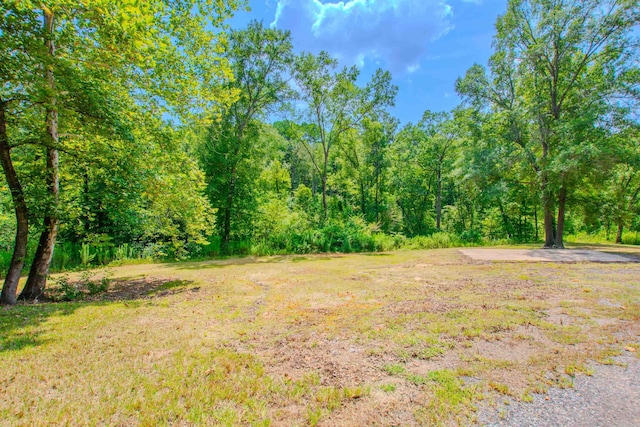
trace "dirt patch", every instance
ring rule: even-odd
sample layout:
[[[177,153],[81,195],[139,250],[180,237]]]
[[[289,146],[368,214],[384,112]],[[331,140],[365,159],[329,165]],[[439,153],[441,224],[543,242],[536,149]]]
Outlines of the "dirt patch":
[[[473,345],[472,353],[482,358],[497,361],[507,362],[508,364],[525,363],[533,356],[545,350],[531,342],[514,340],[510,339],[492,341],[480,340]]]
[[[624,255],[585,249],[509,249],[483,248],[467,248],[465,249],[459,249],[461,253],[475,261],[504,261],[537,262],[587,262],[620,263],[639,262],[639,259],[631,255]]]
[[[380,361],[375,357],[367,353],[366,349],[347,340],[331,339],[325,336],[301,334],[294,334],[270,343],[265,341],[252,343],[255,351],[264,362],[269,374],[288,378],[294,381],[300,380],[309,373],[315,373],[319,375],[321,384],[339,387],[348,387],[360,385],[371,381],[376,382],[386,374],[380,369]]]

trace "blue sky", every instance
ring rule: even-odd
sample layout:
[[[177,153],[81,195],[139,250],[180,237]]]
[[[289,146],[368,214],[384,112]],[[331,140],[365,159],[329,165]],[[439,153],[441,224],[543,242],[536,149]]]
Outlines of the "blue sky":
[[[391,111],[402,123],[419,121],[424,110],[449,111],[459,103],[454,87],[454,81],[476,62],[485,65],[491,53],[491,44],[496,18],[506,9],[506,0],[346,0],[339,2],[335,0],[249,0],[250,12],[239,11],[231,21],[233,27],[242,29],[251,19],[261,20],[266,24],[291,31],[295,50],[317,52],[324,50],[337,57],[342,65],[356,65],[361,68],[363,78],[368,80],[377,67],[391,71],[399,90],[395,107]]]

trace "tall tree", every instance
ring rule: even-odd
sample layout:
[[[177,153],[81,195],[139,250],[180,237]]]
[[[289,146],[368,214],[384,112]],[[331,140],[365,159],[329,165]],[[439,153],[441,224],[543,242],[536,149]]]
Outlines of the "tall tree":
[[[366,220],[370,222],[380,223],[383,210],[388,163],[387,152],[396,124],[392,121],[381,122],[368,118],[362,122],[361,129],[354,130],[347,132],[338,147],[335,163],[339,166],[338,171],[338,178],[350,198],[355,199],[355,203]]]
[[[441,231],[443,188],[443,180],[451,171],[457,142],[459,138],[455,124],[449,114],[441,112],[436,113],[426,110],[418,125],[423,132],[425,138],[422,144],[421,157],[423,166],[429,171],[435,181],[435,200],[436,230]]]
[[[45,84],[44,88],[45,122],[46,131],[44,135],[44,142],[46,157],[46,174],[47,200],[43,223],[43,227],[27,281],[20,295],[20,299],[35,300],[43,294],[48,273],[58,232],[59,172],[59,154],[58,150],[59,134],[58,111],[54,70],[56,52],[55,31],[55,21],[54,12],[46,6],[43,9],[43,28],[45,51],[43,62],[45,71],[44,76]]]
[[[229,93],[220,87],[220,82],[228,77],[228,70],[219,54],[222,33],[214,31],[238,4],[235,0],[214,2],[194,0],[177,3],[168,1],[142,2],[103,0],[88,2],[57,0],[43,3],[28,1],[4,1],[0,7],[0,42],[3,46],[0,99],[5,114],[1,127],[13,122],[20,128],[14,135],[29,135],[13,142],[8,138],[1,148],[5,175],[11,184],[19,224],[16,242],[16,263],[5,280],[2,303],[14,303],[22,255],[26,237],[22,210],[26,210],[26,204],[20,201],[20,190],[13,184],[15,176],[6,161],[17,144],[34,144],[44,148],[47,193],[42,234],[31,272],[22,296],[31,299],[42,295],[56,238],[58,206],[58,157],[61,150],[82,156],[82,147],[97,127],[113,133],[114,118],[127,119],[130,108],[142,106],[159,114],[171,107],[176,114],[196,114],[228,101]]]
[[[222,112],[222,117],[211,126],[203,154],[203,163],[209,177],[209,193],[213,204],[218,210],[218,224],[222,240],[221,249],[224,254],[229,253],[229,245],[232,233],[232,225],[237,209],[240,186],[244,185],[245,189],[259,173],[255,168],[253,144],[257,144],[260,128],[259,119],[266,117],[273,107],[287,98],[290,91],[287,74],[293,57],[290,33],[276,29],[264,28],[263,23],[253,22],[245,29],[231,32],[226,56],[230,63],[235,80],[228,85],[228,89],[236,91],[239,99]],[[253,170],[253,176],[246,175]]]
[[[622,243],[625,224],[629,224],[634,216],[637,215],[640,201],[640,124],[619,122],[617,132],[611,136],[613,143],[612,158],[607,162],[602,162],[609,172],[609,179],[606,181],[604,195],[609,202],[613,221],[617,228],[615,243]]]
[[[300,135],[299,139],[307,151],[313,164],[321,179],[322,204],[325,217],[327,212],[327,182],[329,161],[332,148],[339,143],[345,132],[356,128],[367,116],[380,113],[383,108],[394,104],[397,87],[391,84],[391,74],[379,68],[365,87],[358,87],[357,82],[360,72],[357,67],[345,68],[336,73],[337,61],[324,52],[320,52],[317,56],[309,53],[304,53],[297,58],[294,68],[294,79],[299,92],[299,99],[305,104],[301,117],[304,121],[314,125],[307,127],[306,135]],[[315,154],[314,146],[322,147],[319,159]]]
[[[583,140],[585,127],[596,127],[598,117],[604,114],[608,96],[617,92],[617,85],[623,72],[630,67],[637,56],[637,45],[631,32],[638,21],[638,4],[632,0],[570,0],[510,0],[507,11],[497,22],[497,34],[494,40],[495,52],[490,61],[490,77],[478,66],[474,66],[456,84],[458,92],[466,98],[489,103],[495,112],[503,112],[510,116],[512,141],[521,148],[530,165],[537,173],[543,202],[545,231],[545,247],[563,247],[563,233],[566,205],[578,164],[593,147],[594,141]],[[553,216],[557,206],[557,219]],[[529,131],[530,138],[523,137]]]

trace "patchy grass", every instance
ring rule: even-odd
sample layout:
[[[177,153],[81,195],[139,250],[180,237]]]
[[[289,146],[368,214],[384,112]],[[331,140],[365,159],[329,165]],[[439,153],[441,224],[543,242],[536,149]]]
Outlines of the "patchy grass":
[[[453,249],[421,251],[396,251],[381,256],[357,255],[285,256],[187,263],[132,265],[110,268],[109,288],[82,301],[23,305],[0,310],[0,425],[272,425],[466,425],[474,422],[476,407],[509,397],[526,401],[552,387],[572,387],[574,375],[591,375],[590,361],[609,361],[622,351],[640,353],[640,264],[473,263]],[[69,283],[82,279],[70,274]]]

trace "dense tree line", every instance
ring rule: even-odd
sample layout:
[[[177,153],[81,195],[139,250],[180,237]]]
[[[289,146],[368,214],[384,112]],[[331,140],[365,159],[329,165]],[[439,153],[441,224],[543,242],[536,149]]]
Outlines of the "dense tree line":
[[[0,153],[5,179],[0,189],[0,262],[4,272],[3,303],[15,303],[20,274],[31,265],[21,299],[41,299],[51,264],[59,268],[131,257],[177,258],[250,253],[265,254],[388,249],[429,237],[474,244],[485,240],[542,241],[545,247],[563,247],[565,233],[612,231],[621,243],[625,228],[640,229],[640,125],[637,112],[640,84],[637,2],[600,0],[560,2],[553,0],[511,0],[496,25],[494,52],[487,66],[474,65],[455,84],[464,102],[452,112],[425,111],[420,122],[402,125],[388,113],[397,91],[388,72],[378,69],[365,83],[357,67],[343,68],[327,52],[294,54],[290,33],[252,22],[246,29],[227,31],[223,21],[239,5],[235,1],[137,2],[103,0],[85,4],[62,0],[46,4],[4,1],[0,13],[0,112]]]

